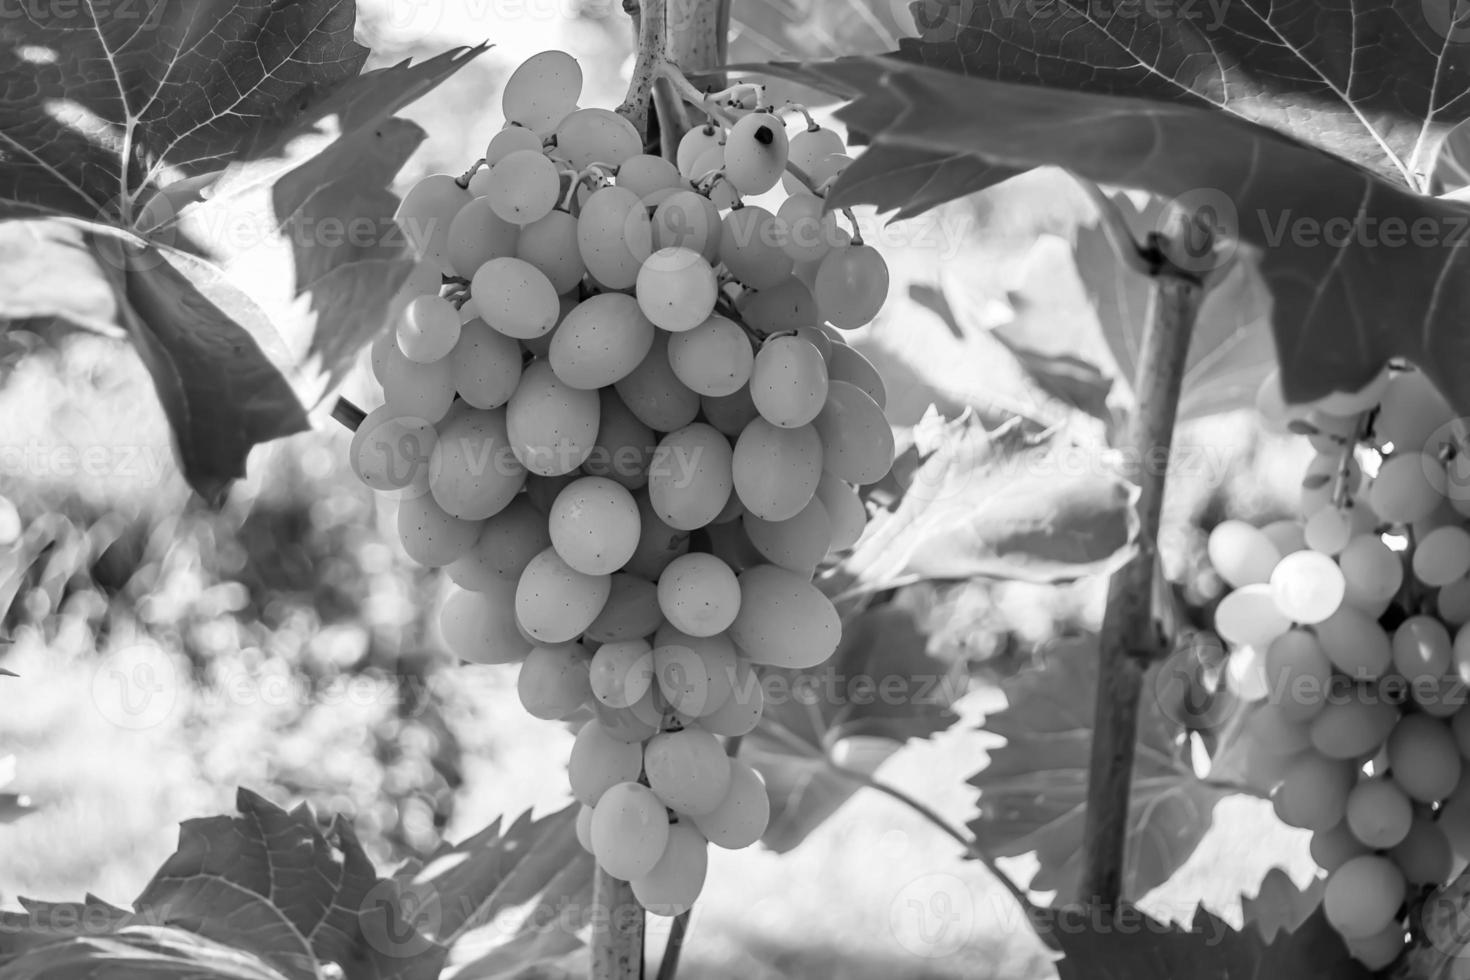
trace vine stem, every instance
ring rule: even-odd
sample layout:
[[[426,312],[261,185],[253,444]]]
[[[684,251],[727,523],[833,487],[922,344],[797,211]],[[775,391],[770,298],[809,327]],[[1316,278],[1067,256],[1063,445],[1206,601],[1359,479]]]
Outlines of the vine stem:
[[[629,883],[615,878],[597,866],[594,873],[593,922],[591,941],[591,980],[641,980],[644,973],[643,946],[645,915]]]
[[[1140,250],[1154,283],[1134,381],[1135,408],[1129,424],[1128,441],[1135,472],[1130,475],[1138,486],[1139,535],[1135,555],[1111,577],[1100,638],[1099,667],[1084,830],[1081,896],[1098,908],[1116,910],[1122,896],[1137,727],[1145,670],[1168,647],[1153,607],[1157,541],[1170,454],[1187,354],[1197,315],[1206,290],[1204,277],[1174,259],[1188,243],[1190,255],[1206,255],[1213,251],[1213,236],[1194,214],[1174,215],[1168,235],[1152,235],[1149,244]]]

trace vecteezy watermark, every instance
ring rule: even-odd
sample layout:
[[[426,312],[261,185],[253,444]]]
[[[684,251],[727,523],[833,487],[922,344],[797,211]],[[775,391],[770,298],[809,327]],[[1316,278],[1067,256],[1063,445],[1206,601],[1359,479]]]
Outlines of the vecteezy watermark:
[[[174,712],[182,690],[182,678],[173,658],[158,646],[137,644],[120,648],[103,657],[94,668],[91,687],[93,704],[103,718],[120,728],[139,731],[161,724]]]
[[[24,444],[0,445],[0,475],[38,479],[108,478],[145,487],[159,487],[176,471],[171,450],[165,445],[92,445],[46,444],[34,440]]]
[[[182,4],[186,0],[0,0],[0,22],[25,19],[30,22],[51,24],[79,21],[91,28],[95,25],[100,32],[109,23],[125,23],[134,34],[159,27],[168,8],[175,4]]]
[[[931,873],[912,880],[901,888],[890,904],[889,921],[890,929],[897,943],[913,955],[933,959],[953,956],[972,940],[976,924],[975,902],[968,885],[957,876],[945,873]]]
[[[1426,21],[1434,32],[1452,43],[1463,43],[1470,40],[1470,3],[1465,0],[1421,0],[1420,6]]]

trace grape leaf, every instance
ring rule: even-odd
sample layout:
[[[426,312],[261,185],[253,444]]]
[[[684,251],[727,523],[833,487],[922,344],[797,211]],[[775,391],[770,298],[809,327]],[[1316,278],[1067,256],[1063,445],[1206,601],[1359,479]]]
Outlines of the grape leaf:
[[[1319,909],[1296,930],[1280,932],[1273,941],[1265,940],[1255,928],[1236,930],[1203,907],[1197,909],[1191,929],[1157,921],[1127,903],[1110,920],[1095,910],[1074,906],[1039,911],[1037,930],[1056,939],[1064,955],[1057,965],[1060,980],[1176,980],[1181,977],[1208,978],[1290,978],[1302,980],[1365,980],[1373,974],[1350,957],[1343,942]]]
[[[1046,583],[1066,581],[1111,570],[1130,555],[1137,532],[1136,489],[1097,460],[1096,450],[1072,444],[1061,434],[1031,434],[1017,419],[989,433],[971,413],[937,426],[917,450],[920,461],[894,510],[876,513],[854,552],[826,577],[823,587],[832,595],[875,592],[917,580],[988,577]]]
[[[1093,182],[1152,191],[1212,217],[1222,239],[1260,250],[1261,272],[1274,300],[1273,327],[1286,395],[1297,402],[1363,386],[1394,356],[1419,365],[1462,410],[1470,410],[1470,339],[1459,326],[1460,311],[1470,304],[1470,253],[1461,247],[1470,231],[1470,205],[1426,197],[1326,150],[1214,108],[991,81],[886,58],[858,58],[805,66],[787,73],[861,95],[838,114],[849,126],[875,133],[872,167],[879,167],[884,146],[897,145],[949,154],[965,152],[1014,167],[1058,164]],[[859,203],[839,183],[829,201],[835,205]],[[1219,260],[1213,255],[1199,257],[1202,268]]]
[[[1290,933],[1300,928],[1320,905],[1325,887],[1325,879],[1315,877],[1304,890],[1299,888],[1286,871],[1280,867],[1273,867],[1264,876],[1255,896],[1242,896],[1242,910],[1244,923],[1257,929],[1268,944],[1280,933]]]
[[[283,974],[274,969],[260,956],[197,936],[181,929],[128,926],[104,934],[82,933],[65,942],[46,943],[8,961],[0,960],[0,980],[76,980],[95,977],[110,980],[154,980],[158,978],[177,978],[181,980],[286,980]]]
[[[762,680],[767,697],[763,720],[741,743],[741,757],[763,774],[771,804],[771,820],[761,842],[780,853],[798,845],[863,785],[834,765],[832,751],[841,740],[861,738],[872,748],[896,751],[909,739],[929,737],[948,728],[957,719],[949,707],[962,691],[962,678],[926,652],[926,638],[918,631],[912,612],[892,606],[878,606],[856,613],[845,622],[840,648],[826,664],[808,671],[762,669]]]
[[[1039,866],[1031,891],[1056,891],[1058,904],[1077,899],[1097,674],[1097,639],[1094,633],[1055,640],[1043,653],[1040,664],[1003,682],[1007,706],[984,720],[983,729],[1006,738],[1006,744],[990,753],[988,764],[969,781],[980,790],[980,813],[969,825],[978,839],[999,856],[1035,853]],[[1125,895],[1138,896],[1167,880],[1199,844],[1211,822],[1214,805],[1229,791],[1196,778],[1179,727],[1162,716],[1153,700],[1147,698],[1140,710],[1132,803],[1129,816],[1129,865],[1125,870]]]

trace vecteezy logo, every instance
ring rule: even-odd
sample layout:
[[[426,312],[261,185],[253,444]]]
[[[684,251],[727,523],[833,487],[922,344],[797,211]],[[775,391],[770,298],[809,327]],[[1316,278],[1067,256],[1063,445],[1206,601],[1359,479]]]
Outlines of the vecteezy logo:
[[[971,940],[974,927],[975,914],[973,898],[965,882],[953,874],[933,873],[913,880],[898,892],[890,908],[890,927],[897,942],[912,954],[931,959],[954,955]]]
[[[387,957],[412,957],[428,952],[442,927],[442,904],[432,884],[383,880],[368,891],[359,907],[359,920],[365,941],[371,948]]]
[[[178,700],[180,685],[179,673],[170,656],[156,646],[140,644],[122,648],[107,655],[96,666],[92,681],[92,697],[98,711],[106,720],[119,727],[131,730],[143,730],[160,724],[172,713]]]
[[[1470,0],[1421,0],[1421,6],[1426,20],[1435,33],[1452,43],[1463,43],[1470,40]]]
[[[1162,211],[1160,221],[1164,225],[1154,230],[1167,236],[1169,257],[1180,269],[1201,275],[1224,266],[1233,255],[1239,240],[1239,220],[1237,208],[1228,194],[1216,188],[1197,188],[1183,193],[1172,199]],[[1181,211],[1185,218],[1182,231],[1174,226],[1174,218]]]
[[[975,8],[975,0],[889,0],[890,24],[897,37],[916,34],[926,42],[953,41],[968,24]]]

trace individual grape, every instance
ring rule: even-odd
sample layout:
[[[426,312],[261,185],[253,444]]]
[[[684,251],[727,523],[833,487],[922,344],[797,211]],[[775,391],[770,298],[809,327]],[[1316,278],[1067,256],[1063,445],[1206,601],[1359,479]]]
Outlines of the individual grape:
[[[714,811],[706,815],[693,818],[695,824],[709,842],[726,849],[738,850],[756,843],[764,833],[770,818],[770,804],[764,782],[752,767],[736,758],[730,761],[731,776],[729,789]]]
[[[1387,743],[1388,765],[1394,781],[1410,798],[1423,803],[1432,803],[1448,797],[1453,791],[1461,776],[1462,766],[1455,739],[1449,727],[1440,721],[1422,714],[1402,717],[1390,734]]]
[[[444,417],[453,403],[455,394],[450,363],[443,359],[427,365],[408,360],[393,343],[383,356],[381,381],[386,406],[396,415],[421,419],[427,423],[436,423]]]
[[[605,388],[599,392],[600,411],[599,426],[596,444],[581,468],[587,475],[611,478],[631,491],[647,485],[649,465],[659,440],[652,430],[632,413],[613,389]]]
[[[441,567],[449,564],[469,550],[480,532],[480,523],[448,515],[429,493],[401,499],[398,504],[397,529],[400,542],[408,556],[419,564],[429,567]]]
[[[550,332],[556,324],[560,309],[559,299],[551,283],[539,269],[524,260],[510,257],[491,259],[474,272],[471,284],[471,295],[477,311],[487,325],[506,336],[521,339],[535,338]]]
[[[632,557],[640,536],[637,506],[631,493],[615,481],[600,477],[583,477],[570,484],[557,496],[548,516],[548,525],[553,545],[559,555],[574,569],[587,575],[605,575],[618,570]]]
[[[1470,621],[1470,579],[1464,579],[1444,586],[1440,589],[1435,599],[1435,611],[1443,622],[1452,627],[1459,627]]]
[[[511,447],[515,455],[530,472],[544,476],[558,476],[572,472],[588,458],[596,442],[600,418],[600,401],[597,392],[570,387],[557,378],[547,361],[534,361],[525,369],[519,386],[508,404],[506,418]]]
[[[521,353],[516,341],[491,329],[476,316],[463,324],[459,340],[448,358],[451,382],[462,400],[473,409],[500,409],[508,402],[520,380],[522,360]]]
[[[737,658],[732,681],[732,693],[719,707],[699,717],[700,726],[714,734],[728,738],[747,734],[755,728],[763,714],[765,701],[764,690],[759,678],[748,661],[743,658]]]
[[[794,335],[812,344],[822,356],[824,364],[830,365],[833,350],[837,343],[817,325],[796,328]]]
[[[1376,534],[1362,534],[1351,539],[1338,558],[1345,579],[1345,602],[1371,612],[1386,605],[1397,593],[1402,583],[1404,571],[1400,558]]]
[[[1329,557],[1309,549],[1282,558],[1271,574],[1270,585],[1278,610],[1289,619],[1297,623],[1312,624],[1325,620],[1341,607],[1345,591],[1344,576],[1337,563]]]
[[[665,523],[655,510],[652,502],[645,494],[639,493],[638,498],[640,525],[640,538],[637,550],[625,567],[630,572],[651,582],[656,580],[671,561],[689,551],[690,537],[688,531],[676,529]]]
[[[827,366],[814,344],[795,336],[781,335],[768,338],[754,358],[750,379],[751,398],[762,417],[774,425],[784,428],[794,428],[814,422],[826,402],[829,389]]]
[[[820,262],[838,240],[835,214],[826,211],[824,200],[811,193],[794,193],[778,208],[777,217],[781,248],[797,263]]]
[[[740,610],[730,628],[729,635],[741,651],[754,663],[805,670],[822,663],[834,652],[841,637],[841,624],[831,600],[807,580],[792,572],[772,565],[750,568],[740,575],[741,601]]]
[[[1463,578],[1470,572],[1470,533],[1457,526],[1441,526],[1431,531],[1416,542],[1412,559],[1413,572],[1420,582],[1430,586],[1442,586]]]
[[[1370,849],[1358,840],[1344,820],[1328,830],[1313,832],[1309,846],[1310,855],[1319,868],[1330,873],[1352,858],[1369,853]]]
[[[727,564],[737,575],[750,567],[769,563],[750,541],[741,522],[746,515],[736,496],[732,494],[736,512],[735,516],[724,520],[726,515],[722,513],[721,518],[704,529],[708,551]]]
[[[722,238],[722,225],[718,209],[709,199],[695,192],[684,190],[672,194],[657,204],[651,218],[652,247],[658,249],[681,247],[699,253],[707,262],[714,264],[718,257]]]
[[[446,245],[449,262],[455,274],[468,278],[487,262],[496,258],[509,257],[516,253],[521,232],[518,227],[496,214],[488,199],[477,197],[462,207],[450,225]]]
[[[752,204],[730,211],[723,220],[719,249],[720,258],[732,276],[747,287],[758,290],[776,286],[791,276],[793,265],[792,258],[781,247],[782,231],[776,216],[764,208]]]
[[[507,431],[505,410],[470,410],[456,413],[441,429],[429,463],[429,488],[436,502],[450,515],[468,520],[481,520],[497,514],[507,506],[525,484],[526,470],[513,453]]]
[[[817,190],[824,189],[831,180],[837,176],[853,162],[853,158],[845,153],[832,153],[822,158],[807,172]]]
[[[730,395],[742,388],[750,379],[754,358],[750,343],[745,333],[738,325],[724,317],[713,315],[691,330],[673,334],[668,341],[668,361],[675,376],[687,387],[699,395],[719,397]]]
[[[746,292],[737,302],[737,309],[750,326],[766,334],[795,330],[819,321],[820,313],[810,290],[797,279],[791,278],[776,286],[763,290]]]
[[[591,831],[594,853],[599,864],[606,873],[615,878],[628,881],[648,874],[658,862],[668,844],[670,827],[664,806],[649,788],[632,781],[616,783],[605,790],[594,808]]]
[[[1353,538],[1355,527],[1353,517],[1348,508],[1324,506],[1311,514],[1304,526],[1304,541],[1310,549],[1320,554],[1332,556],[1342,552]]]
[[[882,408],[886,408],[886,388],[876,368],[863,354],[848,345],[834,343],[832,353],[828,366],[830,381],[841,381],[852,384],[864,391]]]
[[[1333,697],[1310,723],[1311,744],[1322,754],[1333,759],[1354,759],[1366,756],[1378,749],[1387,738],[1398,718],[1398,710],[1376,692],[1371,693],[1359,689],[1349,691],[1347,697]]]
[[[1374,433],[1380,444],[1389,444],[1398,453],[1416,453],[1428,448],[1429,438],[1454,418],[1456,414],[1426,375],[1418,371],[1409,371],[1393,376],[1384,390],[1378,414],[1374,422]]]
[[[542,138],[534,130],[511,122],[495,134],[488,143],[484,156],[486,166],[478,173],[485,173],[501,159],[510,153],[523,150],[541,151],[543,147]]]
[[[563,719],[579,709],[592,695],[589,680],[589,658],[585,649],[575,642],[553,645],[539,645],[533,648],[519,670],[517,690],[522,706],[534,717],[546,720]]]
[[[1286,519],[1269,523],[1261,528],[1261,532],[1275,548],[1279,555],[1283,556],[1303,550],[1307,547],[1304,532],[1304,524],[1296,520]]]
[[[438,438],[435,428],[421,418],[399,416],[391,406],[384,405],[368,414],[353,434],[348,457],[352,470],[359,480],[374,491],[402,496],[420,495],[428,490],[429,461]]]
[[[1228,642],[1237,646],[1263,648],[1289,628],[1290,622],[1277,608],[1269,585],[1257,583],[1236,589],[1226,595],[1216,607],[1214,616],[1216,632]]]
[[[592,693],[600,702],[610,707],[623,708],[629,707],[643,698],[653,683],[654,672],[652,648],[643,638],[605,643],[593,655],[590,666],[590,681]],[[636,778],[636,771],[633,776],[624,778]]]
[[[651,635],[662,622],[662,614],[659,608],[655,584],[639,576],[624,571],[612,575],[610,595],[603,609],[585,632],[589,640],[606,644],[614,644]]]
[[[1206,551],[1211,565],[1224,581],[1234,587],[1270,581],[1272,571],[1283,556],[1261,530],[1241,520],[1226,520],[1215,526],[1208,535]]]
[[[455,177],[445,174],[434,174],[425,177],[412,186],[404,196],[395,212],[394,219],[418,257],[432,261],[442,273],[453,274],[448,251],[448,241],[451,225],[460,210],[472,200],[469,192],[459,185]]]
[[[532,558],[552,544],[544,517],[524,497],[518,497],[485,522],[477,539],[467,552],[445,567],[450,579],[463,588],[473,591],[481,591],[499,587],[498,583],[507,582],[513,585]]]
[[[700,408],[707,422],[723,434],[732,439],[737,438],[751,421],[760,416],[747,387],[743,386],[728,396],[704,396],[700,398]]]
[[[1442,719],[1448,719],[1467,703],[1470,693],[1465,684],[1453,675],[1428,680],[1422,679],[1409,685],[1410,696],[1421,712],[1430,717]]]
[[[505,82],[501,95],[502,107],[506,120],[544,135],[556,129],[558,123],[575,110],[581,91],[583,79],[579,64],[572,56],[562,51],[548,50],[534,55],[522,62]]]
[[[646,874],[631,881],[631,889],[638,902],[651,914],[672,917],[688,912],[702,891],[707,874],[708,858],[706,840],[696,827],[689,823],[677,823],[670,826],[666,849],[653,869]]]
[[[644,752],[644,769],[650,789],[665,806],[687,816],[705,815],[714,812],[728,790],[731,778],[729,760],[717,738],[702,728],[692,725],[681,730],[660,732],[647,742]]]
[[[743,526],[747,536],[757,551],[770,563],[809,577],[813,576],[818,566],[830,550],[833,542],[832,525],[826,509],[819,498],[820,482],[818,493],[795,517],[779,522],[768,521],[751,514],[743,515]]]
[[[841,137],[835,131],[822,127],[816,127],[805,130],[790,138],[788,155],[789,163],[808,175],[815,167],[830,155],[845,153],[846,147]],[[806,185],[791,172],[782,175],[782,184],[788,194],[793,195],[807,191]]]
[[[1398,452],[1383,462],[1369,489],[1369,500],[1375,513],[1387,523],[1404,524],[1416,522],[1428,516],[1440,505],[1442,498],[1431,481],[1431,473],[1437,471],[1443,477],[1443,467],[1433,458],[1417,452]]]
[[[759,417],[749,424],[736,442],[731,463],[734,490],[749,512],[766,520],[781,521],[795,517],[813,498],[823,469],[823,445],[816,429],[809,425],[796,428],[779,428]]]
[[[1315,831],[1329,829],[1343,819],[1348,800],[1357,779],[1357,773],[1351,763],[1326,758],[1308,751],[1289,766],[1282,781],[1273,794],[1273,802],[1277,815],[1288,825]]]
[[[1265,664],[1274,701],[1287,717],[1294,721],[1307,721],[1322,710],[1332,679],[1332,665],[1314,634],[1306,630],[1292,628],[1273,640],[1265,652]]]
[[[1393,666],[1411,686],[1426,682],[1433,682],[1445,674],[1451,665],[1452,641],[1448,629],[1436,618],[1426,615],[1417,615],[1408,618],[1395,629],[1391,643]]]
[[[577,637],[595,620],[608,599],[611,585],[609,575],[585,575],[568,565],[553,549],[547,549],[531,560],[518,581],[516,595],[516,616],[523,629],[533,638],[543,643],[562,643]]]
[[[592,705],[595,716],[610,737],[627,743],[640,745],[659,731],[662,723],[662,710],[657,705],[655,699],[656,688],[651,688],[641,700],[628,708],[612,708],[595,701]]]
[[[646,317],[660,328],[673,332],[691,330],[705,322],[712,314],[718,292],[714,271],[699,253],[686,248],[676,247],[657,250],[646,258],[636,276],[636,301]]]
[[[559,123],[556,129],[556,147],[553,152],[578,172],[597,162],[615,169],[642,152],[642,141],[632,123],[616,112],[600,108],[582,108],[574,111]]]
[[[855,545],[865,529],[867,517],[865,507],[857,490],[829,472],[824,472],[819,482],[816,495],[825,509],[831,524],[832,543],[830,551],[835,553],[847,550]]]
[[[454,590],[446,598],[439,614],[438,629],[447,650],[459,660],[482,664],[509,664],[525,659],[532,647],[517,629],[514,606],[515,585],[511,582],[498,582],[481,591]]]
[[[726,438],[708,425],[696,423],[671,433],[659,443],[650,465],[648,491],[654,510],[663,522],[676,529],[688,531],[708,525],[723,509],[734,485],[732,452]]]
[[[637,195],[625,188],[610,186],[595,191],[583,205],[578,220],[578,249],[588,271],[597,281],[610,289],[619,290],[634,286],[643,263],[652,252],[652,228],[650,216]]]
[[[731,127],[724,146],[725,174],[741,195],[760,195],[775,187],[786,167],[789,145],[787,134],[779,118],[770,113],[754,112],[741,118]]]
[[[572,388],[593,389],[610,386],[631,374],[648,355],[654,343],[655,327],[640,309],[639,302],[622,293],[607,293],[590,297],[577,305],[566,315],[552,339],[549,361],[558,378]]]
[[[616,177],[617,185],[631,190],[641,198],[660,190],[681,187],[681,179],[677,166],[658,156],[640,153],[629,158],[620,165]]]
[[[654,674],[660,694],[672,708],[686,718],[695,718],[717,711],[732,695],[736,676],[737,658],[734,646],[727,636],[721,634],[705,637],[691,636],[667,624],[660,628],[654,639],[653,662]]]
[[[397,326],[396,337],[398,348],[409,359],[419,363],[431,363],[445,357],[459,340],[461,326],[459,313],[451,303],[437,296],[420,296],[410,302]]]
[[[1402,952],[1406,943],[1406,929],[1401,922],[1393,920],[1379,932],[1371,936],[1348,940],[1345,943],[1351,955],[1369,970],[1377,971],[1388,967]]]
[[[710,150],[723,145],[725,138],[725,131],[709,123],[690,129],[681,139],[676,152],[676,161],[679,172],[685,179],[696,176],[693,168],[699,157]]]
[[[589,805],[583,804],[579,808],[575,823],[575,832],[579,845],[589,854],[593,854],[593,847],[591,837],[591,823],[593,808]]]
[[[1346,808],[1346,821],[1356,837],[1372,849],[1387,849],[1399,843],[1407,834],[1412,821],[1412,806],[1408,797],[1395,782],[1380,777],[1361,781],[1350,792]]]
[[[729,627],[739,609],[740,589],[735,575],[725,563],[712,555],[693,553],[676,558],[664,571],[657,584],[659,605],[669,623],[679,630],[696,637],[706,637],[721,633]]]
[[[532,474],[527,477],[526,498],[543,517],[548,517],[558,495],[582,475],[576,471],[551,477]]]
[[[855,329],[872,321],[886,301],[889,285],[889,271],[881,254],[871,246],[855,244],[847,247],[832,249],[822,260],[811,291],[825,320],[841,329]]]
[[[683,384],[674,373],[669,361],[669,333],[658,331],[647,355],[629,375],[615,383],[616,391],[631,412],[641,421],[656,431],[671,432],[689,425],[699,413],[700,405],[699,396]]]
[[[1331,616],[1315,625],[1317,636],[1327,656],[1339,670],[1354,680],[1372,680],[1382,676],[1392,665],[1392,644],[1385,630],[1371,617],[1353,606],[1340,606]]]
[[[1427,885],[1438,887],[1447,883],[1454,868],[1455,858],[1449,838],[1444,829],[1427,813],[1421,811],[1415,813],[1408,833],[1402,841],[1391,849],[1388,855],[1399,868],[1410,885],[1420,886]]]
[[[532,265],[545,275],[555,292],[560,295],[573,291],[581,282],[587,270],[579,252],[577,234],[578,220],[565,211],[553,210],[542,218],[521,228],[512,253],[516,257]]]
[[[823,445],[822,467],[846,482],[865,485],[877,482],[888,474],[896,453],[893,431],[882,409],[861,389],[842,381],[832,381],[829,385],[826,401],[813,423]]]

